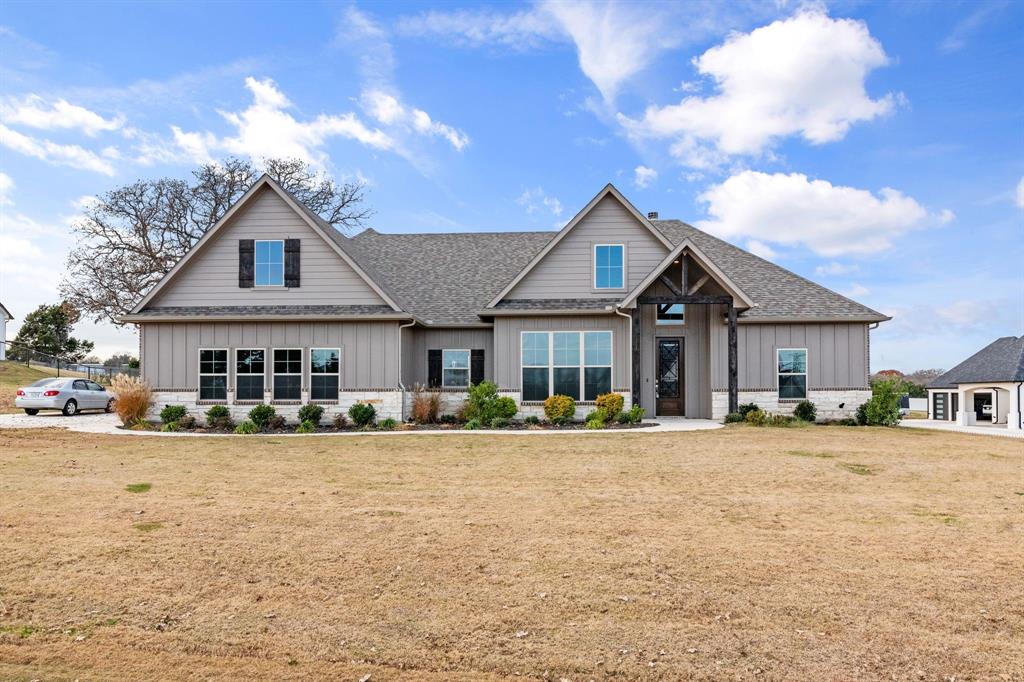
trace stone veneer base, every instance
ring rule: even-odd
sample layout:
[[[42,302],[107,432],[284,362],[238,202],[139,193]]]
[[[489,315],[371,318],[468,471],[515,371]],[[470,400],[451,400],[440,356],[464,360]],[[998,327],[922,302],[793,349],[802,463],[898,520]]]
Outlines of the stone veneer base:
[[[858,407],[869,400],[872,394],[870,389],[810,389],[806,398],[816,405],[818,419],[839,419],[855,416]],[[780,402],[776,391],[741,391],[738,395],[739,404],[755,403],[766,412],[791,415],[798,401],[788,401]],[[724,391],[714,391],[712,397],[712,419],[723,419],[728,411],[728,393]]]
[[[402,391],[345,391],[340,393],[338,402],[334,404],[327,404],[320,402],[324,409],[323,423],[329,422],[335,415],[343,413],[347,415],[348,409],[357,402],[367,402],[375,406],[378,420],[388,418],[402,420]],[[197,403],[197,395],[195,391],[179,392],[153,391],[153,406],[150,411],[149,418],[158,421],[160,410],[167,405],[184,405],[190,414],[201,421],[205,420],[205,413],[214,402]],[[275,404],[271,401],[265,401],[274,405],[277,414],[283,415],[289,423],[298,423],[298,411],[304,402],[308,402],[308,396],[304,392],[303,399],[299,403]],[[229,409],[232,419],[237,422],[246,419],[249,411],[254,407],[255,403],[234,404],[230,401],[223,404]]]

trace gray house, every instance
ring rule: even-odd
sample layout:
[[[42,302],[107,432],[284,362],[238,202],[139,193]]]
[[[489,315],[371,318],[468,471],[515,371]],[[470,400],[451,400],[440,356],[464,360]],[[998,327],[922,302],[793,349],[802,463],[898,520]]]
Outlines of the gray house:
[[[402,418],[414,385],[450,394],[449,407],[457,406],[471,381],[492,380],[521,406],[521,415],[540,413],[545,397],[565,393],[585,404],[612,390],[651,414],[717,419],[746,401],[783,413],[805,397],[816,403],[821,416],[848,416],[869,397],[869,330],[888,317],[679,221],[643,215],[611,185],[606,186],[559,232],[384,234],[368,229],[352,238],[345,237],[264,175],[124,318],[140,327],[142,376],[154,387],[158,404],[183,404],[198,412],[218,402],[240,415],[256,403],[273,403],[287,416],[305,402],[322,403],[329,414],[345,410],[356,401],[373,401],[381,415]]]
[[[1016,337],[1011,336],[998,339],[934,380],[928,386],[928,418],[937,421],[954,421],[963,426],[980,425],[1004,426],[1010,430],[1020,430],[1024,427],[1021,414],[1022,390],[1024,383],[1024,336]]]

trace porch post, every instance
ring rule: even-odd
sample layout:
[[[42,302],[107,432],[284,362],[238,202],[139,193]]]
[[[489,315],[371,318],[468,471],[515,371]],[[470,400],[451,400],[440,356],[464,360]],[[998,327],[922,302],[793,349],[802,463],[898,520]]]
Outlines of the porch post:
[[[640,404],[640,400],[639,396],[641,383],[641,315],[640,313],[641,307],[638,302],[631,311],[631,326],[632,344],[631,363],[632,367],[631,388],[631,405],[635,406]]]
[[[730,302],[728,308],[728,413],[734,413],[738,411],[738,352],[737,313],[734,304]]]

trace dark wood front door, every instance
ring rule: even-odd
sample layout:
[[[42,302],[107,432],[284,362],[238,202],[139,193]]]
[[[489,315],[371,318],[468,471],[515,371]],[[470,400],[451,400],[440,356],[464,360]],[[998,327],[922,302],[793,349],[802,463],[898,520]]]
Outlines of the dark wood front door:
[[[685,410],[684,389],[683,381],[684,373],[684,367],[683,338],[657,338],[657,382],[656,386],[657,396],[656,414],[666,416],[682,416]]]

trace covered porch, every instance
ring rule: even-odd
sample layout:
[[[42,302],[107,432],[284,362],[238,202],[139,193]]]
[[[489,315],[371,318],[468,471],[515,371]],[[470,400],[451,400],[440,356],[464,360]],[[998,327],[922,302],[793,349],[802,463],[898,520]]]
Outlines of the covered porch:
[[[1016,431],[1022,431],[1021,414],[1021,386],[1012,382],[997,382],[995,383],[959,384],[955,389],[957,409],[953,419],[958,426],[985,426]]]

